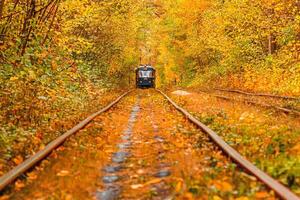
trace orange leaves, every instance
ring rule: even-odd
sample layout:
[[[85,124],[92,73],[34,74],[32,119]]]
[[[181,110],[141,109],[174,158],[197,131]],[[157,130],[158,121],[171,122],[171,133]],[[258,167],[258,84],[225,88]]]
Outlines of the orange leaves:
[[[26,174],[29,180],[33,180],[37,179],[38,176],[36,171],[32,171],[34,172],[30,172]]]
[[[13,162],[17,165],[21,164],[23,161],[23,157],[19,155],[13,159]]]
[[[274,200],[275,198],[271,196],[268,192],[262,191],[263,192],[258,192],[255,194],[255,198],[258,199],[263,199]]]
[[[179,181],[178,181],[175,187],[175,191],[176,193],[180,193],[182,191],[183,187],[183,180]]]
[[[294,154],[295,155],[300,155],[300,144],[296,144],[295,146],[291,148],[290,153]]]
[[[247,197],[239,197],[234,200],[249,200],[249,198]]]
[[[25,187],[25,185],[24,181],[18,180],[15,182],[15,186],[16,190],[19,190]]]
[[[228,182],[224,180],[225,181],[221,181],[215,180],[213,182],[212,180],[212,185],[213,185],[220,191],[225,192],[229,192],[233,190],[233,186]]]
[[[8,195],[2,195],[1,197],[0,195],[0,200],[9,200],[10,198],[10,196]]]

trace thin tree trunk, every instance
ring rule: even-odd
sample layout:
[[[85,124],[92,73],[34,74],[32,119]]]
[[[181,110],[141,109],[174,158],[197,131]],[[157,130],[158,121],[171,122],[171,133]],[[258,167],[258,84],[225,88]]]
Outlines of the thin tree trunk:
[[[57,3],[56,9],[55,10],[53,14],[53,16],[48,29],[46,34],[41,44],[43,46],[46,41],[47,40],[52,27],[55,20],[56,15],[59,7],[60,1],[61,0],[58,0]]]
[[[28,41],[32,30],[31,19],[33,19],[35,15],[35,8],[36,2],[35,0],[31,0],[30,7],[30,9],[28,10],[26,18],[25,17],[23,28],[21,34],[21,39],[20,54],[21,56],[24,55],[26,47],[27,47]]]
[[[274,53],[276,49],[274,48],[276,48],[276,44],[274,35],[272,34],[270,34],[268,38],[268,52],[269,54],[273,54]]]
[[[7,20],[5,24],[6,25],[3,25],[0,31],[0,43],[4,43],[5,38],[6,34],[7,31],[13,17],[13,15],[10,15]],[[15,0],[14,7],[13,6],[13,11],[14,11],[19,3],[19,0]],[[6,0],[2,0],[1,2],[1,4],[2,2],[4,7],[4,1]],[[3,7],[1,8],[3,9]],[[3,12],[3,10],[1,11]]]

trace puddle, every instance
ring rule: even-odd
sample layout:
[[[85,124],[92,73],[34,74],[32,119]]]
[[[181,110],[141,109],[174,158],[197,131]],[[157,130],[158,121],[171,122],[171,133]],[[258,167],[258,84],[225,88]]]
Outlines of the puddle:
[[[121,193],[121,189],[120,186],[110,186],[104,191],[97,191],[96,194],[96,200],[113,200],[117,199],[120,193]]]
[[[124,162],[129,155],[129,153],[127,152],[117,152],[113,154],[112,161],[116,163],[120,163]]]
[[[161,170],[154,175],[156,177],[161,178],[166,177],[171,175],[171,172],[168,170],[164,169],[162,170]]]
[[[107,173],[114,173],[120,171],[123,167],[121,165],[118,165],[114,166],[107,166],[103,168],[103,172],[104,171]]]
[[[121,143],[117,145],[119,149],[126,149],[130,148],[132,144],[129,142],[123,142],[125,143]]]
[[[109,175],[105,175],[102,177],[102,181],[104,184],[104,190],[96,192],[96,199],[103,200],[111,200],[118,199],[118,197],[121,191],[121,186],[117,185],[116,186],[116,182],[120,180],[120,176],[116,175],[118,174],[113,174],[116,173],[120,172],[125,168],[120,165],[118,165],[110,164],[103,168],[104,172],[108,174]],[[128,125],[121,136],[122,141],[124,142],[117,144],[117,146],[120,151],[113,153],[111,159],[113,164],[114,163],[115,163],[119,164],[125,162],[127,158],[131,155],[129,151],[129,147],[130,148],[132,144],[132,143],[128,141],[131,140],[132,134],[132,130],[134,123],[137,119],[137,115],[140,109],[137,102],[135,106],[133,107],[128,121]]]
[[[118,181],[120,179],[119,176],[115,175],[111,175],[107,176],[104,176],[102,179],[103,182],[106,183],[112,183]]]

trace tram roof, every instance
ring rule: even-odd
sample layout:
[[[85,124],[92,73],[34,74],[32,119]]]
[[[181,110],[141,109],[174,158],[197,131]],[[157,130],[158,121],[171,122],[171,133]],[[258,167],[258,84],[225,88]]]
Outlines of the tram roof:
[[[153,66],[149,65],[140,65],[142,66],[138,66],[135,70],[144,69],[150,69],[155,70],[155,68]]]

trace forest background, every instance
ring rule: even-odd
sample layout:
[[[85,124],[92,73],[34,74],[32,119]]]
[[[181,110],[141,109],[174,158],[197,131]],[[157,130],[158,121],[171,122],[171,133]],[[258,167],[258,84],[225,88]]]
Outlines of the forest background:
[[[175,84],[186,87],[202,88],[207,87],[237,88],[257,92],[265,92],[290,95],[300,95],[300,1],[296,0],[234,0],[144,0],[138,1],[126,0],[0,0],[0,103],[1,107],[0,114],[1,127],[0,144],[1,163],[12,161],[16,163],[21,162],[23,156],[17,157],[24,149],[27,140],[34,138],[35,143],[26,150],[31,151],[51,140],[39,129],[51,124],[58,134],[80,119],[80,115],[76,118],[73,114],[80,113],[92,106],[89,104],[108,90],[134,85],[134,68],[140,64],[150,63],[156,67],[158,72],[157,83],[158,87],[169,87]],[[0,174],[6,170],[0,165]],[[62,124],[61,119],[71,124]]]

